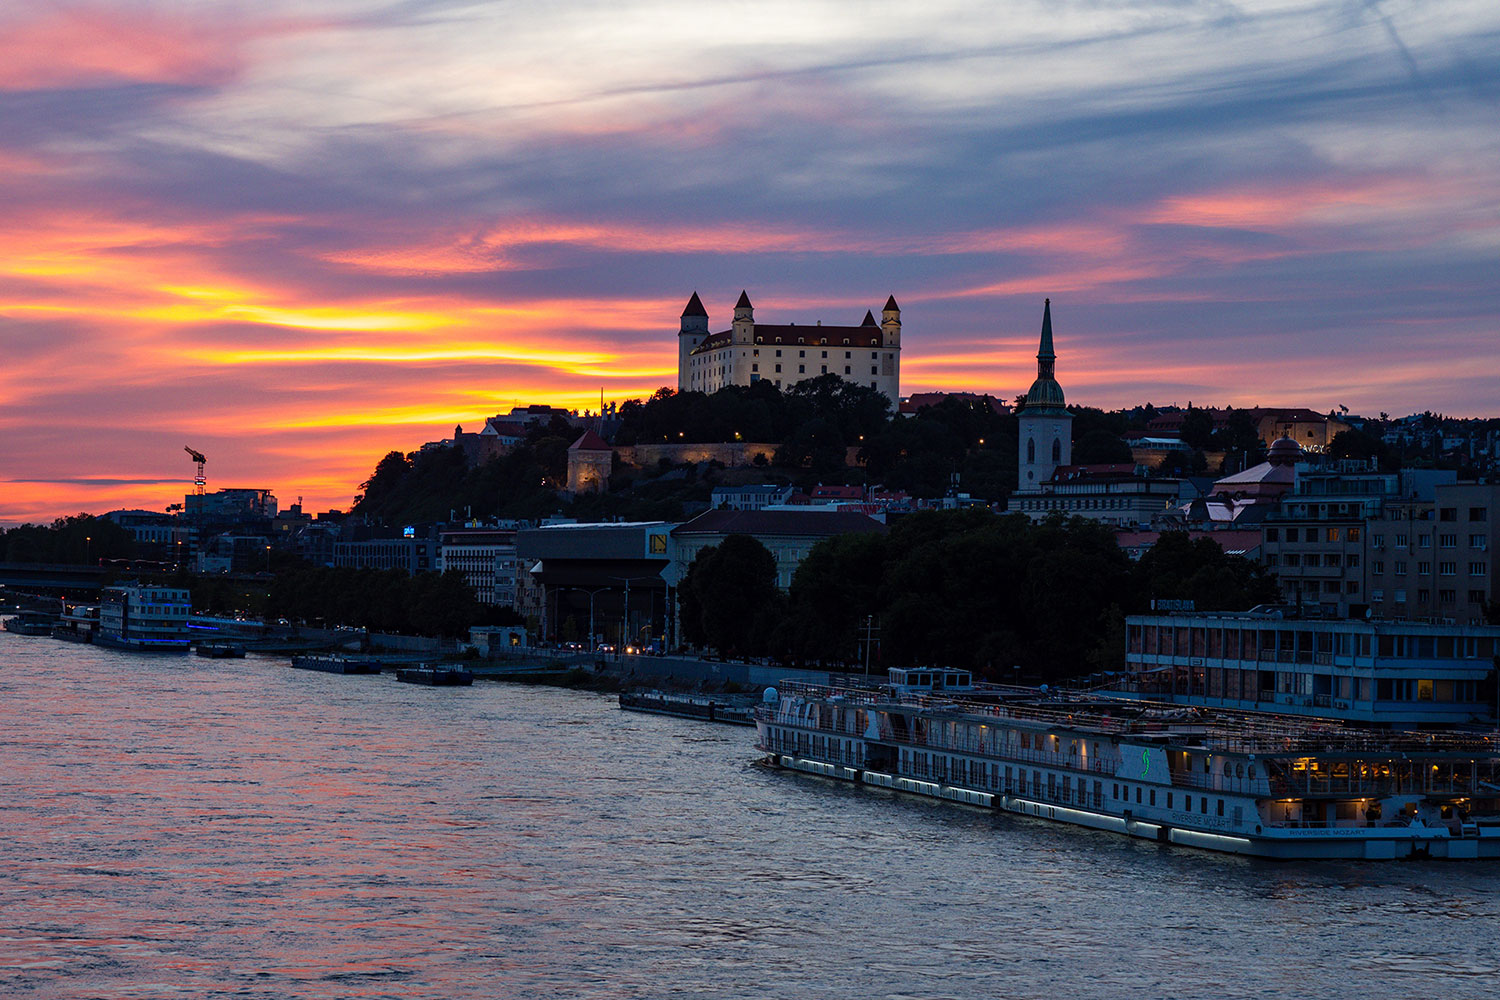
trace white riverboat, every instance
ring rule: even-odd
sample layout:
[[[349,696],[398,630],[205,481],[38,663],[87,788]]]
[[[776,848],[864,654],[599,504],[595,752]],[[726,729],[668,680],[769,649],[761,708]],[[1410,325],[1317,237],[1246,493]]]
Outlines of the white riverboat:
[[[1022,688],[975,687],[964,670],[891,670],[891,683],[867,689],[790,683],[769,691],[756,713],[759,747],[773,766],[1193,847],[1272,858],[1500,858],[1500,733],[1391,732],[1295,717],[1206,709]]]

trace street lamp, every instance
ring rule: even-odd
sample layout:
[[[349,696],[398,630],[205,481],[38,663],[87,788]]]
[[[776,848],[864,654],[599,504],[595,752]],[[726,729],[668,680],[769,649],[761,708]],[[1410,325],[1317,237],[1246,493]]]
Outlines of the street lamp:
[[[86,536],[86,564],[90,564],[92,562],[91,553],[91,536]]]

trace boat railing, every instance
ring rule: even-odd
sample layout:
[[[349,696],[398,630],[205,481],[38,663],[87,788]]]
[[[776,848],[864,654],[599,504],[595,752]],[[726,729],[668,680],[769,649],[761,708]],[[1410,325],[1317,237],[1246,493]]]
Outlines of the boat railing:
[[[866,709],[915,708],[934,714],[949,712],[972,718],[1039,723],[1050,728],[1072,729],[1112,736],[1178,736],[1198,742],[1206,752],[1269,755],[1363,752],[1414,754],[1473,754],[1500,758],[1500,734],[1436,730],[1410,731],[1376,731],[1354,728],[1333,720],[1295,718],[1226,709],[1186,709],[1180,705],[1122,701],[1119,715],[1090,708],[1068,709],[972,701],[941,693],[899,693],[789,681],[781,685],[785,693],[800,695],[807,700]]]

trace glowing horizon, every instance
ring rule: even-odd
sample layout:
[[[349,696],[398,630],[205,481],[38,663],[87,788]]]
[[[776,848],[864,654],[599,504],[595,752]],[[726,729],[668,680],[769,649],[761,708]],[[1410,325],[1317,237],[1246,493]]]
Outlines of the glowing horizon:
[[[1500,416],[1497,155],[1490,81],[1500,76],[1500,11],[1470,0],[1351,9],[1313,0],[1218,5],[948,4],[939,17],[897,3],[849,6],[822,0],[722,10],[675,2],[593,8],[444,2],[376,9],[348,0],[206,5],[176,0],[92,0],[60,6],[24,2],[0,12],[0,198],[0,523],[180,502],[192,481],[184,443],[208,453],[209,489],[255,485],[313,509],[346,508],[377,460],[529,402],[591,410],[675,384],[677,314],[696,289],[718,330],[745,287],[762,322],[854,323],[893,293],[903,307],[902,394],[947,389],[1015,397],[1031,383],[1042,298],[1052,297],[1060,380],[1071,403],[1110,408],[1152,402]]]

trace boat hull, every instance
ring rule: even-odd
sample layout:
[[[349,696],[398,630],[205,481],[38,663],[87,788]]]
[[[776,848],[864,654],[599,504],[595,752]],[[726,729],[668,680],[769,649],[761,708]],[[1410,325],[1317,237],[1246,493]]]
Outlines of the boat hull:
[[[188,638],[176,639],[139,639],[120,636],[105,632],[97,632],[94,637],[94,644],[103,647],[132,652],[182,654],[187,652],[190,644]]]
[[[357,660],[345,660],[328,657],[307,657],[300,656],[291,658],[291,666],[296,669],[339,674],[379,674],[381,665],[376,661]]]
[[[399,682],[429,686],[465,686],[472,685],[474,677],[471,671],[454,669],[404,668],[396,671],[396,678]]]
[[[1500,857],[1500,828],[1486,827],[1475,837],[1453,837],[1447,828],[1429,827],[1354,829],[1289,829],[1264,831],[1261,835],[1225,834],[1124,817],[1071,805],[1062,805],[1019,796],[992,793],[782,754],[770,754],[765,761],[778,769],[815,775],[1049,821],[1070,824],[1178,846],[1280,860],[1338,859],[1365,860],[1389,860],[1411,858],[1475,859]]]

